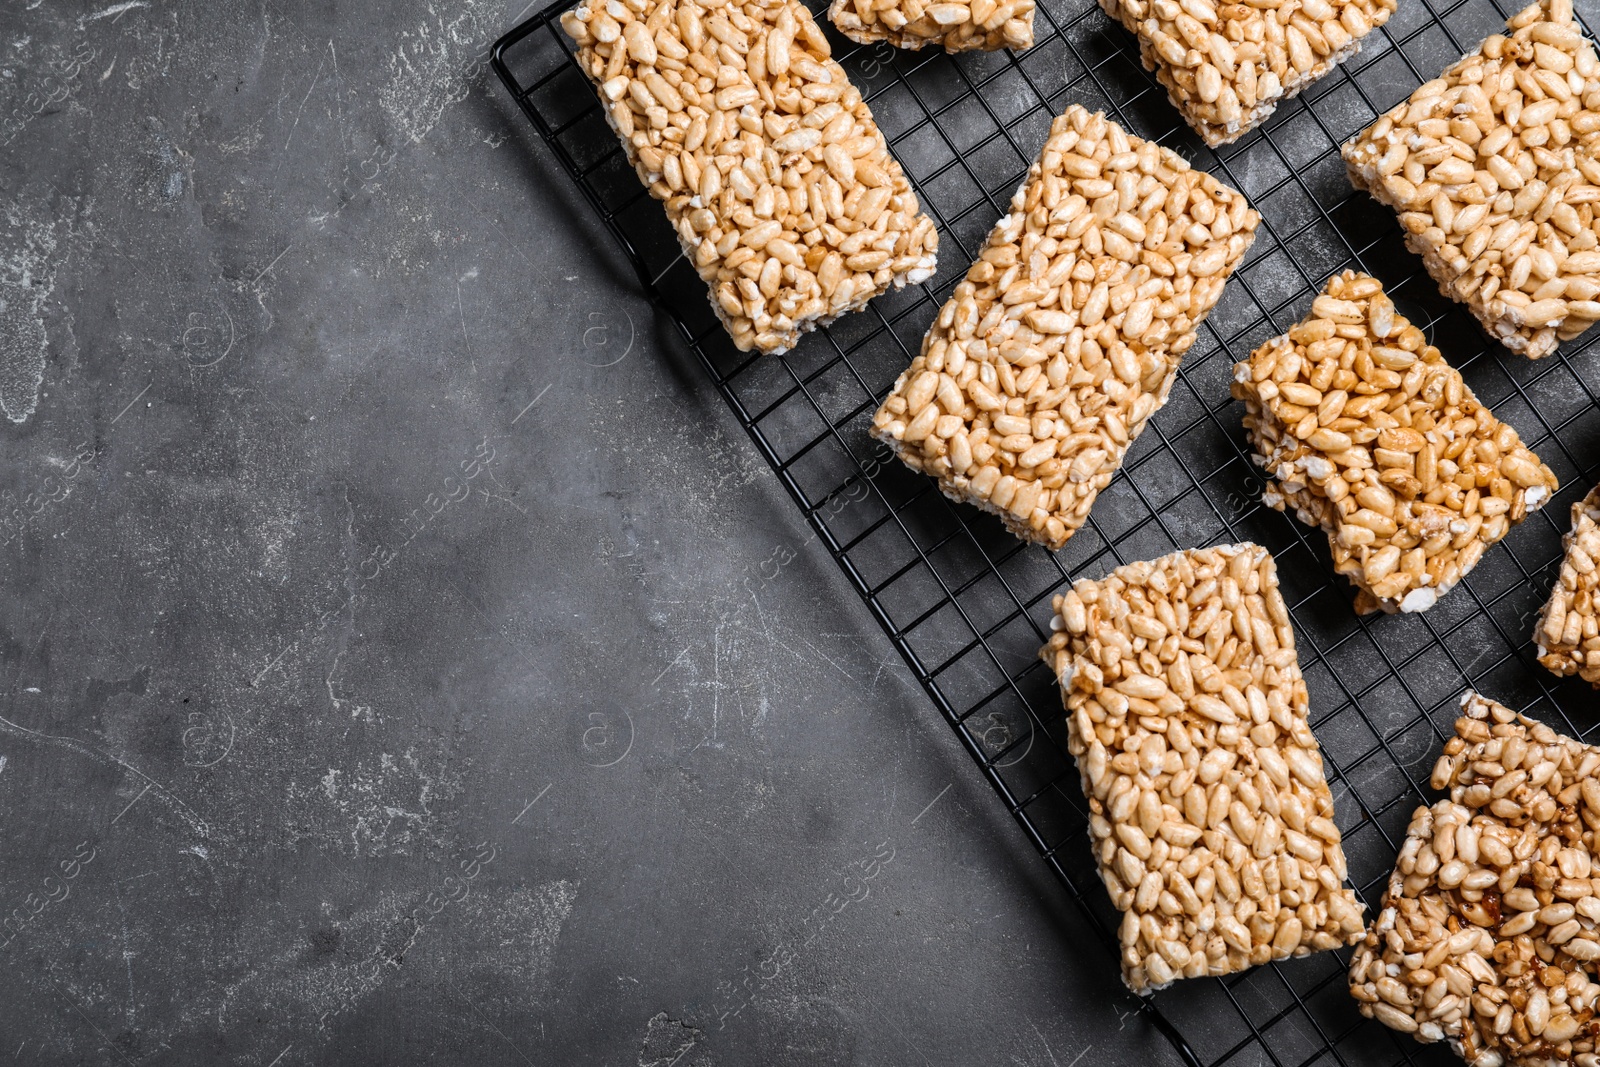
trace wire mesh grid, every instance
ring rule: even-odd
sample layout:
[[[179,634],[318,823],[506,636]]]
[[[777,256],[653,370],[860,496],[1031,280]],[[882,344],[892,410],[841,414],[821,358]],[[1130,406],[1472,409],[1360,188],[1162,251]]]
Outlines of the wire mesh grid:
[[[1569,505],[1592,485],[1600,452],[1600,361],[1590,337],[1534,363],[1490,343],[1466,312],[1440,297],[1388,211],[1350,187],[1337,146],[1501,25],[1519,0],[1406,1],[1359,55],[1280,108],[1270,122],[1229,147],[1206,149],[1139,64],[1136,42],[1087,0],[1041,0],[1033,49],[950,56],[852,44],[821,22],[940,231],[940,272],[926,284],[883,296],[779,357],[742,355],[729,343],[663,215],[628,165],[555,20],[569,2],[560,0],[499,40],[490,57],[498,75],[634,265],[639,275],[1041,857],[1114,951],[1117,919],[1092,867],[1082,793],[1067,748],[1058,690],[1036,651],[1047,638],[1051,596],[1072,580],[1183,548],[1250,539],[1276,554],[1355,887],[1375,908],[1414,806],[1435,799],[1425,782],[1468,685],[1586,740],[1597,730],[1592,692],[1534,663],[1530,630],[1558,570]],[[1183,362],[1166,407],[1153,417],[1084,526],[1059,554],[1019,543],[994,518],[948,500],[866,435],[872,415],[1023,177],[1054,116],[1072,102],[1109,112],[1130,132],[1162,143],[1246,194],[1264,218],[1253,247]],[[1511,422],[1562,480],[1561,493],[1490,552],[1457,590],[1424,615],[1356,617],[1346,581],[1333,574],[1324,535],[1258,503],[1263,484],[1250,461],[1238,405],[1228,397],[1232,363],[1300,318],[1327,276],[1349,266],[1372,272],[1499,417]],[[1189,1065],[1453,1063],[1442,1046],[1424,1047],[1359,1016],[1345,989],[1346,951],[1175,985],[1141,1007]]]

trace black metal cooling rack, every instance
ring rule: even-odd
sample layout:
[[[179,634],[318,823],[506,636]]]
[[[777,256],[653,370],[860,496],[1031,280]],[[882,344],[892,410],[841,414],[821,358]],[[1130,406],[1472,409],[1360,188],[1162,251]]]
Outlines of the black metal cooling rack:
[[[1560,681],[1534,663],[1530,631],[1557,571],[1569,505],[1588,491],[1600,464],[1600,351],[1591,335],[1536,363],[1492,345],[1463,310],[1440,297],[1388,211],[1350,188],[1337,146],[1500,26],[1519,0],[1406,1],[1363,50],[1236,144],[1211,151],[1184,125],[1138,59],[1135,41],[1087,0],[1041,0],[1031,50],[950,56],[852,44],[819,19],[941,232],[939,273],[928,284],[881,297],[780,357],[742,355],[729,344],[661,211],[630,169],[556,21],[571,0],[558,0],[494,45],[491,65],[631,261],[654,297],[1034,847],[1114,951],[1116,917],[1093,869],[1077,772],[1067,754],[1058,689],[1036,653],[1047,637],[1051,595],[1072,580],[1182,548],[1251,539],[1276,553],[1355,886],[1375,908],[1414,805],[1432,799],[1425,782],[1468,685],[1587,740],[1597,731],[1596,698],[1582,683]],[[1184,360],[1167,406],[1151,420],[1082,530],[1056,555],[1014,540],[993,517],[951,502],[866,435],[871,416],[1022,178],[1055,115],[1071,102],[1108,111],[1130,132],[1161,142],[1248,195],[1264,219],[1252,250]],[[1356,617],[1347,583],[1332,572],[1324,535],[1264,506],[1230,385],[1232,362],[1298,320],[1327,276],[1349,266],[1373,273],[1499,416],[1510,421],[1563,481],[1561,493],[1490,552],[1459,588],[1422,616]],[[1223,979],[1185,981],[1143,1003],[1143,1012],[1192,1067],[1454,1063],[1442,1046],[1421,1046],[1359,1016],[1345,989],[1345,951],[1259,968]]]

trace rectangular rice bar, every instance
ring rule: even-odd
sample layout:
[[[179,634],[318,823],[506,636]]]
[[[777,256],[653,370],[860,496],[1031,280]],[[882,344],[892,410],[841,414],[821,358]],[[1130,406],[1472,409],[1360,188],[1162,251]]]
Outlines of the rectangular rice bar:
[[[1600,955],[1600,902],[1594,828],[1600,824],[1600,749],[1575,741],[1470,691],[1463,696],[1463,714],[1434,771],[1432,786],[1449,791],[1449,799],[1415,810],[1379,915],[1352,956],[1348,980],[1361,1012],[1424,1043],[1445,1040],[1467,1064],[1594,1064],[1597,1051],[1595,1016],[1600,987],[1593,978]]]
[[[1096,494],[1109,483],[1130,443],[1166,399],[1178,360],[1252,241],[1259,218],[1243,197],[1163,147],[1129,136],[1112,121],[1074,105],[1055,120],[1049,137],[1003,217],[923,340],[922,349],[876,414],[871,431],[913,468],[936,477],[944,494],[997,514],[1017,536],[1059,549],[1086,518]]]
[[[1424,334],[1396,311],[1376,278],[1350,271],[1331,278],[1305,318],[1285,335],[1267,342],[1234,368],[1233,396],[1246,402],[1244,423],[1269,482],[1262,501],[1327,531],[1335,569],[1358,586],[1357,611],[1422,612],[1456,584],[1511,527],[1548,500],[1558,487],[1555,476],[1521,441],[1515,429],[1484,408]]]
[[[931,44],[942,45],[948,53],[971,50],[1026,49],[1033,45],[1034,0],[837,0],[833,0],[828,16],[844,35],[864,45],[884,40],[898,47],[917,50]]]
[[[1585,499],[1573,505],[1571,511],[1572,527],[1563,540],[1564,557],[1557,582],[1536,624],[1534,636],[1539,662],[1558,675],[1567,676],[1575,674],[1600,689],[1600,487],[1596,487]]]
[[[1209,0],[1099,0],[1103,10],[1137,37],[1144,66],[1155,73],[1175,107],[1210,147],[1230,143],[1266,120],[1280,104],[1359,51],[1365,35],[1384,24],[1397,6],[1397,0],[1246,0],[1232,3]]]
[[[857,308],[887,289],[925,280],[934,274],[937,235],[857,90],[829,54],[829,45],[810,13],[795,0],[584,0],[562,16],[562,26],[578,45],[576,60],[599,89],[605,113],[650,194],[663,202],[687,257],[710,288],[712,305],[740,350],[782,353],[794,345],[803,333]]]
[[[1041,654],[1061,680],[1070,742],[1090,808],[1091,843],[1112,902],[1123,914],[1120,934],[1123,981],[1138,994],[1160,988],[1177,978],[1227,974],[1266,962],[1353,943],[1363,934],[1362,906],[1345,883],[1346,864],[1317,742],[1308,724],[1308,695],[1296,661],[1295,640],[1270,553],[1255,544],[1186,551],[1120,568],[1101,581],[1080,581],[1054,602],[1053,636]]]
[[[1600,203],[1600,61],[1573,18],[1570,0],[1550,0],[1528,7],[1507,22],[1508,36],[1497,34],[1415,92],[1342,148],[1352,183],[1398,213],[1408,246],[1420,256],[1444,295],[1465,304],[1490,334],[1512,350],[1538,359],[1600,320]]]

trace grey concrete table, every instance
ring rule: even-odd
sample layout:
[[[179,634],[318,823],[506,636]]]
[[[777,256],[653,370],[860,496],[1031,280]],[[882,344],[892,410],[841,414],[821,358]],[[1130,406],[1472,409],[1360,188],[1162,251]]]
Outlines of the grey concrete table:
[[[452,1064],[1171,1063],[1166,1044],[1130,1014],[1112,964],[1007,818],[697,370],[673,354],[625,266],[486,71],[485,50],[522,8],[483,0],[347,4],[12,1],[0,13],[0,538],[0,827],[0,1064]],[[752,601],[741,583],[781,547],[798,557]]]

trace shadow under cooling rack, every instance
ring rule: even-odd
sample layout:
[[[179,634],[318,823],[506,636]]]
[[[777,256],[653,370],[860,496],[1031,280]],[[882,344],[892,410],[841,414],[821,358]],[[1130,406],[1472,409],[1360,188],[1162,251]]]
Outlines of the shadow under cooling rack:
[[[1051,595],[1072,580],[1179,549],[1249,539],[1277,556],[1355,887],[1374,909],[1414,806],[1431,800],[1427,777],[1468,685],[1586,740],[1596,732],[1595,697],[1581,682],[1561,682],[1534,663],[1530,631],[1558,569],[1569,505],[1587,493],[1600,459],[1600,352],[1585,338],[1536,363],[1492,345],[1464,310],[1444,300],[1403,243],[1393,214],[1350,187],[1337,147],[1493,31],[1521,3],[1406,1],[1358,55],[1287,104],[1263,127],[1216,151],[1201,144],[1138,63],[1135,41],[1087,0],[1041,0],[1031,50],[954,56],[852,44],[821,22],[940,231],[939,274],[926,284],[884,295],[778,357],[741,354],[728,341],[662,213],[629,166],[557,22],[562,0],[498,41],[491,62],[521,108],[627,255],[662,315],[668,317],[1033,846],[1113,951],[1116,917],[1093,869],[1077,772],[1067,752],[1059,694],[1037,651],[1047,638]],[[1253,247],[1182,364],[1168,404],[1152,419],[1084,526],[1059,554],[1017,542],[990,516],[950,502],[866,435],[872,415],[1021,180],[1055,116],[1070,102],[1109,112],[1130,132],[1162,143],[1246,194],[1264,218]],[[1263,505],[1236,403],[1228,395],[1233,362],[1304,315],[1325,277],[1351,266],[1374,274],[1498,416],[1511,423],[1563,481],[1558,497],[1490,551],[1458,589],[1425,615],[1356,617],[1348,584],[1332,572],[1324,536]],[[1455,1063],[1442,1046],[1425,1047],[1359,1016],[1346,991],[1343,950],[1218,979],[1188,980],[1143,1002],[1143,1013],[1193,1066]]]

